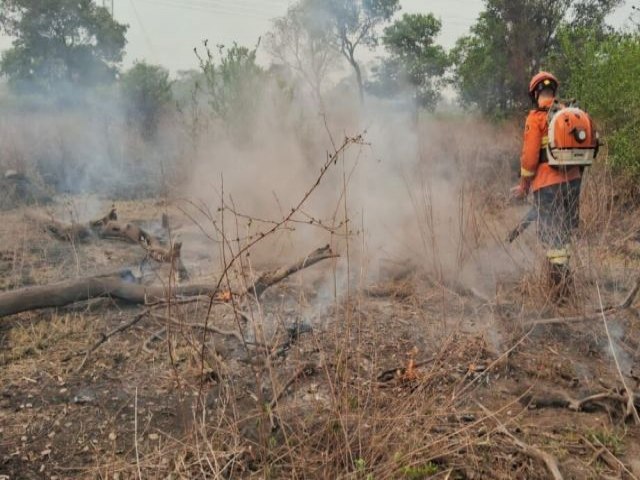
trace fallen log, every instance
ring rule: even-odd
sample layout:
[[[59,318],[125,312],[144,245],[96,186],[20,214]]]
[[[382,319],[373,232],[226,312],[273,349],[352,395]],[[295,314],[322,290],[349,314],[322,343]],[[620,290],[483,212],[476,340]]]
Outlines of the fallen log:
[[[302,269],[310,266],[322,260],[338,257],[331,250],[329,245],[316,250],[306,257],[285,268],[279,269],[274,272],[264,274],[245,290],[242,296],[251,295],[256,295],[256,300],[268,288]],[[105,334],[90,348],[84,354],[84,358],[78,370],[83,368],[90,354],[96,350],[113,336],[119,334],[135,325],[148,315],[157,317],[157,314],[152,313],[153,306],[149,306],[128,322]],[[234,337],[246,345],[248,344],[239,331],[226,331],[204,324],[191,324],[185,325],[179,322],[180,325],[203,329],[206,331]],[[213,288],[209,287],[207,294],[210,295],[209,300],[215,295],[222,293]],[[197,293],[200,287],[196,286],[192,293],[196,300],[206,293]],[[175,322],[171,317],[162,316],[164,321]],[[161,331],[156,332],[154,336],[160,335],[167,330],[163,328]],[[253,346],[266,347],[257,343],[253,343]],[[0,305],[2,305],[2,298],[0,294]],[[184,288],[183,287],[181,292],[185,293]],[[127,272],[121,272],[121,276]],[[156,307],[162,303],[156,303]],[[2,317],[0,310],[0,318]]]
[[[149,255],[153,259],[161,263],[168,263],[178,257],[180,253],[181,243],[176,243],[169,248],[165,248],[160,241],[138,226],[130,223],[124,224],[114,221],[109,221],[104,225],[97,229],[97,233],[101,238],[108,239],[122,240],[131,243],[139,244]]]
[[[47,308],[63,307],[78,302],[103,297],[108,297],[128,303],[142,305],[182,297],[197,297],[205,295],[212,297],[221,292],[212,284],[191,285],[179,286],[169,289],[163,286],[146,286],[136,283],[133,273],[127,269],[106,275],[68,280],[54,284],[31,287],[10,291],[0,294],[0,318],[19,313]],[[242,295],[254,295],[258,297],[269,287],[289,276],[320,261],[337,257],[328,246],[316,250],[304,258],[287,267],[260,276]]]
[[[64,223],[56,220],[52,217],[47,217],[31,213],[25,214],[26,218],[39,224],[42,224],[45,230],[53,235],[58,240],[73,242],[86,240],[92,236],[92,231],[88,226],[74,222],[69,224]]]
[[[85,224],[75,222],[67,223],[56,220],[53,215],[47,216],[41,215],[31,212],[27,212],[24,216],[28,219],[43,226],[45,230],[52,234],[56,239],[64,241],[83,241],[88,239],[109,222],[117,219],[117,214],[115,208],[112,208],[108,214],[101,218],[93,220]]]
[[[103,225],[97,232],[101,238],[108,239],[123,240],[132,243],[137,243],[146,251],[146,257],[160,263],[172,264],[180,280],[187,280],[189,277],[188,272],[181,259],[181,254],[182,242],[176,242],[167,248],[155,237],[136,225],[130,223],[122,224],[112,220]]]
[[[114,240],[119,240],[139,245],[146,251],[146,258],[150,258],[159,263],[165,263],[172,264],[180,280],[188,280],[188,272],[181,259],[182,242],[177,242],[166,248],[159,239],[153,236],[135,224],[129,223],[124,224],[118,221],[117,210],[113,206],[108,214],[103,217],[84,224],[73,222],[69,224],[56,220],[53,216],[47,217],[27,212],[26,217],[44,226],[45,230],[51,233],[56,238],[63,241],[85,241],[93,237]]]
[[[211,295],[215,293],[214,287],[210,285],[194,285],[173,287],[171,291],[161,286],[146,286],[132,282],[128,277],[133,275],[130,271],[116,276],[103,276],[82,278],[64,281],[55,284],[31,287],[7,292],[0,294],[0,318],[6,316],[28,311],[65,306],[78,302],[101,297],[107,297],[134,304],[144,304],[149,301],[157,301],[169,297]]]
[[[603,405],[608,402],[621,407],[625,418],[629,416],[628,408],[629,400],[625,392],[604,392],[592,394],[580,399],[573,398],[567,393],[563,391],[541,391],[523,396],[520,400],[521,403],[531,409],[540,409],[549,408],[566,409],[574,411],[592,412],[603,409]],[[640,407],[640,395],[634,395],[632,402],[638,407]]]

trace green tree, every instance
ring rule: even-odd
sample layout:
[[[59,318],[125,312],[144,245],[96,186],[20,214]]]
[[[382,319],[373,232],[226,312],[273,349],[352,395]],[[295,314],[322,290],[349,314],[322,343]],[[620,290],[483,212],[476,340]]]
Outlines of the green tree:
[[[485,9],[471,30],[471,34],[459,39],[453,53],[455,66],[454,83],[464,104],[477,106],[485,113],[494,115],[507,113],[525,107],[527,86],[532,75],[549,64],[549,60],[558,46],[558,32],[564,28],[588,27],[605,31],[604,20],[607,14],[620,4],[620,0],[485,0]]]
[[[364,87],[362,71],[360,64],[355,54],[361,46],[372,48],[378,44],[379,38],[379,27],[390,21],[393,16],[400,8],[399,0],[315,0],[318,10],[324,12],[321,18],[329,20],[334,43],[354,71],[361,103],[364,103]]]
[[[8,77],[12,86],[49,91],[65,83],[75,86],[85,86],[115,79],[117,65],[121,62],[126,41],[125,34],[128,27],[116,22],[105,8],[99,7],[91,0],[0,0],[0,29],[14,39],[12,48],[3,53],[0,63],[0,71]]]
[[[151,65],[144,62],[139,62],[121,76],[121,88],[128,121],[138,127],[145,138],[151,138],[155,135],[160,118],[173,99],[172,92],[172,83],[169,79],[169,72],[161,66]]]
[[[613,11],[625,1],[621,0],[578,0],[574,2],[571,18],[567,21],[569,25],[574,28],[589,29],[598,36],[611,32],[611,28],[607,26],[605,21],[608,14]]]
[[[440,98],[441,80],[449,63],[449,58],[442,46],[435,44],[435,39],[441,30],[441,22],[431,14],[404,14],[401,19],[385,29],[382,41],[389,54],[388,58],[384,59],[374,72],[377,80],[373,84],[373,90],[387,95],[402,91],[404,85],[410,85],[414,92],[414,98],[417,106],[433,109]]]
[[[596,30],[589,35],[583,31],[583,41],[578,49],[573,42],[573,35],[566,31],[559,39],[560,56],[567,65],[565,81],[563,91],[566,95],[579,99],[581,106],[587,109],[595,118],[608,146],[609,158],[614,166],[628,171],[640,177],[640,61],[640,34],[610,34],[604,41]]]
[[[574,7],[576,13],[570,22],[564,22],[557,30],[555,43],[546,62],[549,67],[560,79],[565,80],[571,76],[576,54],[583,52],[587,55],[586,51],[596,42],[605,42],[616,35],[614,29],[605,23],[606,15],[620,4],[620,0],[584,0],[577,3]]]
[[[203,53],[195,52],[199,60],[204,79],[203,88],[208,97],[209,104],[215,116],[225,121],[226,127],[242,126],[245,132],[249,127],[250,121],[259,107],[267,81],[265,72],[256,62],[257,48],[251,49],[239,45],[235,43],[228,49],[223,45],[217,45],[218,61],[205,40]]]

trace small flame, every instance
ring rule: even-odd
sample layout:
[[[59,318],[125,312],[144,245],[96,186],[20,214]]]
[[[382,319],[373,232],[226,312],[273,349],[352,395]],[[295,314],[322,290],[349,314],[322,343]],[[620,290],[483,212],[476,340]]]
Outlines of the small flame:
[[[224,302],[228,302],[231,301],[232,297],[232,293],[229,291],[223,291],[216,294],[216,300]]]
[[[407,366],[403,375],[402,376],[402,381],[409,382],[417,380],[418,376],[418,373],[416,367],[415,360],[411,358],[408,362]]]
[[[408,354],[409,359],[408,360],[407,366],[401,378],[402,381],[407,382],[411,382],[417,380],[419,376],[419,372],[417,370],[416,365],[415,358],[418,352],[417,347],[414,347]]]

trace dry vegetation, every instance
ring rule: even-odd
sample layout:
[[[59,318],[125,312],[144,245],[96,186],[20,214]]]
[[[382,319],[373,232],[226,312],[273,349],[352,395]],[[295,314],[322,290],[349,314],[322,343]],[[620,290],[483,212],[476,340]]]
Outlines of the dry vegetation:
[[[238,478],[453,479],[640,478],[640,429],[637,416],[640,355],[640,319],[631,293],[638,274],[640,218],[612,194],[616,183],[603,166],[589,175],[583,198],[583,231],[574,256],[576,283],[571,302],[558,307],[549,301],[542,281],[533,232],[511,247],[501,241],[523,209],[504,206],[512,152],[518,137],[484,125],[468,139],[470,123],[454,119],[424,122],[419,167],[423,180],[415,190],[407,181],[409,222],[390,223],[408,232],[388,231],[376,244],[398,242],[401,248],[373,252],[357,218],[349,217],[350,186],[361,192],[344,159],[367,142],[356,138],[312,174],[323,180],[342,177],[337,212],[324,221],[306,209],[317,188],[312,181],[271,220],[250,218],[225,199],[219,208],[170,196],[138,201],[80,196],[56,196],[48,207],[19,206],[1,213],[0,283],[3,291],[128,268],[140,273],[143,283],[176,287],[171,265],[144,261],[140,246],[105,239],[71,242],[53,238],[25,214],[54,212],[58,218],[87,220],[115,202],[121,218],[128,218],[169,244],[181,239],[183,259],[193,283],[217,285],[216,294],[186,299],[173,296],[136,307],[106,297],[0,319],[0,478],[18,479],[45,478]],[[263,273],[290,264],[286,249],[308,252],[327,243],[338,256],[301,270],[255,296],[250,288]]]

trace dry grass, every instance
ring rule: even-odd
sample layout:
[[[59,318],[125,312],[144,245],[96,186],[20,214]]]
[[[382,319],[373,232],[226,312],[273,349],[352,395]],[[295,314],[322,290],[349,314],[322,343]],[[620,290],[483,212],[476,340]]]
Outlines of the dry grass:
[[[544,464],[519,447],[514,439],[554,456],[565,478],[634,477],[633,462],[640,455],[638,427],[622,419],[620,405],[606,402],[590,411],[575,412],[564,408],[530,408],[531,397],[554,391],[581,398],[590,393],[619,390],[620,384],[610,353],[610,338],[631,386],[630,370],[640,359],[639,321],[634,309],[609,319],[610,337],[599,322],[524,329],[524,322],[546,316],[573,315],[598,308],[593,286],[601,287],[605,304],[617,302],[627,290],[639,259],[623,249],[635,243],[636,219],[633,213],[618,211],[612,195],[617,181],[603,173],[606,183],[586,181],[583,210],[584,230],[576,249],[576,302],[559,307],[550,302],[537,263],[523,275],[517,249],[536,251],[532,232],[509,252],[506,278],[500,277],[492,289],[474,290],[482,276],[468,276],[467,265],[476,263],[489,272],[494,255],[482,256],[479,252],[508,249],[500,239],[517,216],[503,210],[513,139],[484,144],[464,139],[465,128],[459,128],[452,144],[424,145],[419,173],[427,174],[440,166],[440,156],[455,159],[437,175],[447,179],[471,159],[467,174],[452,180],[445,201],[456,207],[443,211],[436,200],[441,192],[427,177],[411,193],[419,241],[406,249],[415,262],[374,280],[359,261],[367,258],[367,243],[354,232],[330,236],[343,254],[342,259],[296,276],[267,291],[261,302],[240,305],[172,304],[113,339],[91,355],[83,371],[77,371],[81,353],[101,335],[138,314],[136,309],[106,302],[75,309],[23,314],[0,322],[0,474],[15,478],[297,478],[358,479],[550,478]],[[137,248],[106,243],[73,246],[55,243],[24,222],[19,210],[3,214],[4,225],[0,269],[5,288],[50,281],[139,260]],[[210,281],[223,251],[226,265],[256,232],[228,212],[219,250],[184,251],[196,277]],[[174,232],[192,240],[196,230],[174,205],[123,201],[118,207],[124,217],[153,222],[166,210],[180,226]],[[250,258],[240,257],[222,280],[234,289],[266,267]],[[219,329],[242,332],[242,342],[236,336],[208,333],[192,325],[206,323]],[[437,138],[453,128],[450,123],[429,125],[429,138]],[[496,132],[484,127],[479,138],[497,137]],[[302,324],[313,328],[292,334],[292,326]],[[341,195],[343,213],[348,211],[349,196]],[[441,228],[446,215],[456,218]],[[87,203],[72,196],[71,204]]]

